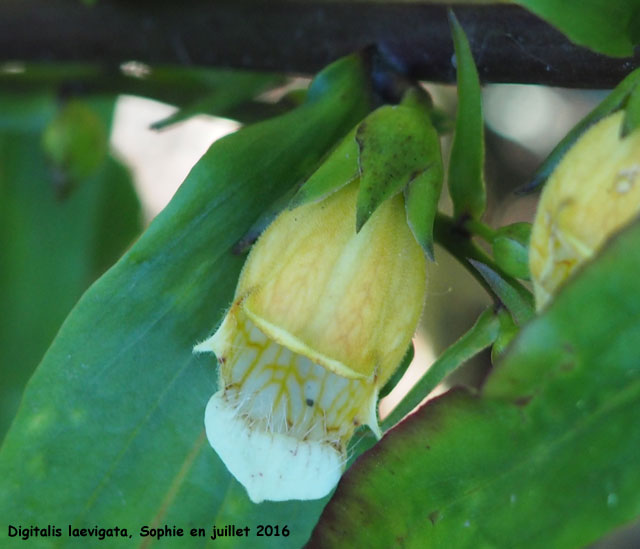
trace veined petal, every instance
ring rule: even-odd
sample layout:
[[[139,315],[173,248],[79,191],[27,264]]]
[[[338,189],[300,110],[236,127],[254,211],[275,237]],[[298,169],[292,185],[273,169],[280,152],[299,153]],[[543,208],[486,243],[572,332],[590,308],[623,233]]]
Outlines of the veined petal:
[[[624,113],[618,112],[603,119],[590,128],[566,154],[549,179],[542,194],[532,228],[529,260],[537,308],[541,309],[556,291],[571,275],[577,266],[593,255],[608,238],[636,215],[640,209],[640,131],[636,131],[625,137],[619,137]]]
[[[209,441],[227,467],[246,488],[253,501],[321,498],[331,491],[339,479],[346,461],[346,445],[358,425],[365,423],[380,437],[376,414],[377,388],[374,384],[340,376],[270,339],[248,319],[236,303],[215,335],[196,347],[197,352],[213,351],[217,356],[220,367],[220,390],[210,399],[205,416],[205,426]]]
[[[426,259],[407,224],[402,194],[388,200],[379,207],[358,234],[355,230],[357,180],[317,203],[307,204],[281,214],[268,228],[251,251],[240,278],[233,303],[215,334],[195,348],[195,352],[214,352],[219,362],[219,389],[207,405],[205,424],[208,439],[231,473],[245,486],[253,501],[321,498],[330,492],[338,481],[346,461],[346,447],[356,427],[365,423],[380,437],[376,410],[378,392],[399,365],[420,317],[426,284]]]
[[[426,280],[426,261],[422,250],[407,225],[403,197],[398,195],[382,204],[359,232],[355,231],[355,212],[359,181],[355,181],[318,203],[307,204],[281,214],[257,242],[239,280],[236,298],[243,298],[243,308],[269,333],[269,326],[278,326],[280,335],[271,332],[272,337],[282,340],[286,331],[291,341],[297,341],[315,352],[319,362],[341,375],[352,377],[384,377],[386,381],[400,361],[413,334],[422,310]]]

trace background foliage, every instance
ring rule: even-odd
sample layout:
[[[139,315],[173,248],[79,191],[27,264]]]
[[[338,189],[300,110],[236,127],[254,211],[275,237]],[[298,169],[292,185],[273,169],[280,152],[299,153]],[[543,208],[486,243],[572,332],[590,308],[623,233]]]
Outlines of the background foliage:
[[[356,54],[320,72],[306,93],[292,92],[275,104],[256,101],[257,95],[283,82],[279,75],[164,67],[138,82],[114,80],[107,95],[64,89],[68,76],[87,67],[29,65],[17,87],[3,67],[0,100],[0,438],[12,423],[0,450],[0,544],[10,546],[6,525],[127,527],[139,546],[153,543],[136,535],[140,526],[210,527],[214,525],[289,525],[290,537],[251,538],[251,546],[301,547],[310,537],[310,546],[507,546],[512,545],[573,547],[587,544],[640,515],[637,349],[640,287],[638,282],[640,230],[636,223],[615,239],[564,290],[551,308],[535,318],[526,284],[526,227],[492,229],[479,222],[492,196],[484,177],[485,141],[478,74],[464,32],[452,16],[460,99],[455,124],[435,108],[416,116],[428,127],[427,144],[456,125],[449,165],[417,164],[436,182],[446,171],[454,215],[436,214],[432,194],[418,202],[436,226],[419,229],[428,252],[435,237],[439,262],[447,252],[470,271],[500,306],[487,309],[472,328],[440,356],[432,368],[383,426],[389,430],[446,376],[492,345],[496,366],[480,391],[458,389],[428,403],[375,446],[367,432],[359,433],[351,450],[355,461],[333,497],[318,501],[252,504],[206,442],[201,419],[205,404],[217,385],[214,359],[191,354],[193,344],[209,335],[229,304],[244,257],[231,251],[239,240],[265,226],[295,185],[307,179],[321,161],[380,100],[369,78],[371,68]],[[128,171],[109,151],[108,140],[116,91],[135,91],[177,103],[182,109],[157,127],[175,123],[201,111],[234,117],[247,123],[268,118],[215,143],[193,169],[172,202],[141,235],[140,207]],[[562,30],[573,41],[609,55],[628,56],[640,37],[640,8],[631,0],[576,2],[527,0],[520,3]],[[629,105],[629,132],[637,126],[638,76],[632,74],[593,116]],[[36,547],[92,546],[101,542],[63,538],[29,540]],[[544,164],[534,182],[541,183],[571,141],[587,126],[589,119]],[[180,539],[174,546],[206,546],[206,540]],[[225,538],[216,545],[243,546],[243,538]],[[385,126],[388,111],[376,111]],[[364,164],[378,170],[375,157]]]

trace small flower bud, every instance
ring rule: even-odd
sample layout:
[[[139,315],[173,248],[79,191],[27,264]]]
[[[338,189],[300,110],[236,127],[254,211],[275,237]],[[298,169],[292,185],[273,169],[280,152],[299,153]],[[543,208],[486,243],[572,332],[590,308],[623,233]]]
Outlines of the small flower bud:
[[[529,279],[528,256],[528,246],[530,238],[531,226],[529,223],[515,223],[510,225],[502,227],[497,230],[492,242],[493,255],[496,262],[502,269],[506,273],[516,278]]]
[[[592,256],[609,237],[632,219],[640,210],[640,131],[636,131],[621,139],[621,127],[624,112],[618,112],[600,121],[588,130],[567,153],[552,174],[543,191],[533,225],[530,247],[530,268],[537,308],[541,309],[562,284],[567,280],[579,265]]]

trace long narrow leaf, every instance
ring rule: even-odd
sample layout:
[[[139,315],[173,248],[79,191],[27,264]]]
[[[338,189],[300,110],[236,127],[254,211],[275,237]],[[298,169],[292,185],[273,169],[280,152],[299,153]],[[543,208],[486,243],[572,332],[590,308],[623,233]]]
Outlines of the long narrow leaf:
[[[534,190],[545,182],[566,153],[589,127],[609,114],[623,107],[630,94],[640,83],[640,68],[632,72],[592,111],[575,126],[556,146],[547,158],[537,170],[529,184],[522,188],[519,192],[523,194]]]
[[[458,107],[455,133],[449,163],[448,180],[449,190],[454,207],[454,217],[459,218],[466,215],[479,219],[486,207],[486,193],[484,179],[484,130],[482,113],[480,84],[477,71],[465,33],[452,11],[449,17],[454,43],[456,59],[458,92]]]
[[[442,353],[440,357],[433,363],[422,377],[383,422],[382,426],[385,430],[391,427],[418,406],[445,377],[474,356],[492,344],[498,336],[499,328],[498,319],[494,311],[488,309],[483,312],[472,328]]]
[[[217,367],[213,358],[192,355],[192,346],[212,332],[230,301],[243,258],[230,254],[231,245],[244,234],[266,203],[303,177],[336,140],[345,134],[366,112],[368,106],[365,73],[357,56],[339,61],[319,75],[309,93],[309,102],[285,116],[244,129],[215,143],[194,168],[168,207],[159,215],[135,246],[84,295],[67,320],[27,387],[20,410],[0,452],[0,514],[7,525],[44,524],[127,528],[135,547],[148,546],[151,540],[140,537],[140,527],[170,525],[210,528],[233,515],[233,522],[251,528],[253,548],[271,544],[271,539],[255,537],[257,524],[287,525],[291,536],[277,540],[297,548],[306,538],[324,502],[251,505],[204,438],[203,415],[206,402],[216,388]],[[186,537],[173,546],[203,546],[206,540]],[[0,546],[9,544],[6,526],[0,530]],[[52,543],[63,545],[69,540],[66,536]]]
[[[515,3],[520,4],[558,28],[574,42],[609,56],[627,57],[633,55],[633,47],[638,37],[633,35],[637,29],[632,28],[633,17],[636,16],[638,6],[636,0],[590,0],[586,2],[582,0],[564,0],[559,2],[551,0],[515,0]]]
[[[523,325],[533,317],[534,311],[533,297],[527,290],[516,282],[513,284],[490,267],[478,261],[473,260],[469,260],[470,262],[481,275],[495,294],[512,314],[514,319],[518,325]]]

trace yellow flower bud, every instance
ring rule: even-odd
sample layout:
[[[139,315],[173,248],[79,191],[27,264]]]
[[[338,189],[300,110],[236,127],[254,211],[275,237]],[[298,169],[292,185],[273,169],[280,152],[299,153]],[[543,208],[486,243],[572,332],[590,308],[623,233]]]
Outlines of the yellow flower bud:
[[[400,194],[382,204],[357,235],[355,231],[355,211],[358,186],[357,180],[319,202],[307,204],[281,214],[263,234],[250,253],[239,280],[233,303],[215,334],[194,350],[215,352],[219,363],[219,389],[207,404],[205,423],[208,439],[231,473],[244,485],[254,503],[264,500],[315,499],[327,495],[339,480],[346,461],[346,446],[358,424],[366,424],[380,437],[376,406],[378,392],[400,363],[419,320],[425,293],[426,259],[407,224],[403,198]]]
[[[593,255],[610,236],[633,218],[640,210],[640,131],[636,131],[624,138],[619,137],[624,112],[618,112],[600,121],[588,130],[566,154],[549,179],[543,191],[533,225],[530,246],[530,268],[537,308],[541,309],[578,266]]]

